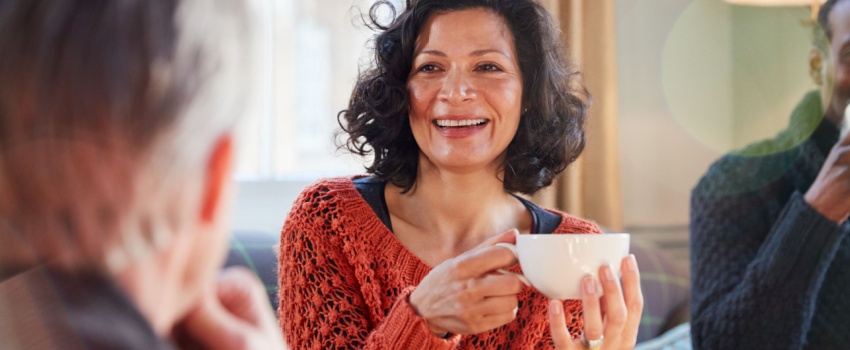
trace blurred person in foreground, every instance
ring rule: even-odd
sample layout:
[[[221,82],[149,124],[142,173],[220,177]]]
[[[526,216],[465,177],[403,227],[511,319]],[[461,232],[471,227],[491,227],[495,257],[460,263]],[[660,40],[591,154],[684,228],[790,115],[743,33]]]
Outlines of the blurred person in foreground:
[[[241,112],[243,55],[250,32],[247,26],[248,9],[242,1],[195,0],[0,0],[0,279],[0,349],[162,349],[177,346],[230,349],[284,347],[261,283],[247,270],[227,270],[216,280],[228,243],[227,214],[231,195],[232,129]]]
[[[601,233],[594,223],[557,211],[543,209],[514,193],[531,194],[547,186],[581,153],[585,142],[583,127],[587,105],[576,72],[567,64],[557,28],[548,12],[535,0],[411,0],[406,9],[385,27],[376,18],[384,1],[372,7],[372,25],[383,30],[375,37],[373,65],[360,74],[347,109],[338,114],[351,152],[363,156],[375,154],[367,175],[321,180],[305,190],[295,202],[282,231],[279,270],[281,280],[279,318],[286,338],[293,349],[367,348],[372,349],[580,349],[625,349],[634,347],[643,303],[634,255],[622,260],[622,285],[610,266],[600,267],[601,290],[589,275],[583,281],[583,300],[550,300],[513,276],[496,273],[499,268],[519,272],[514,254],[494,243],[515,241],[516,234]]]
[[[760,142],[722,158],[712,166],[693,191],[691,214],[692,277],[693,281],[692,329],[693,345],[699,349],[840,349],[850,346],[850,248],[848,216],[850,212],[850,137],[840,135],[840,128],[846,124],[845,110],[850,96],[850,0],[828,0],[821,9],[814,34],[814,46],[810,59],[812,76],[821,89],[808,94],[792,113],[789,127],[773,139]]]

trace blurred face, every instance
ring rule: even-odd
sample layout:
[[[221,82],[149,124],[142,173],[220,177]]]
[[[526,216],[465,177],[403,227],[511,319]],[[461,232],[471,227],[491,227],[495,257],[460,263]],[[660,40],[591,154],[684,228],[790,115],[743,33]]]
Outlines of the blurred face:
[[[439,168],[457,170],[490,167],[498,169],[502,162],[506,148],[515,135],[520,120],[522,93],[522,81],[511,33],[500,16],[485,9],[472,9],[435,15],[426,22],[417,40],[412,68],[407,85],[410,101],[410,122],[412,131],[423,156]]]
[[[825,86],[832,87],[831,100],[827,106],[827,117],[834,121],[842,121],[845,108],[850,100],[850,1],[840,1],[835,6],[830,13],[829,18],[830,27],[832,31],[832,35],[830,43],[830,56],[826,63],[827,69]]]

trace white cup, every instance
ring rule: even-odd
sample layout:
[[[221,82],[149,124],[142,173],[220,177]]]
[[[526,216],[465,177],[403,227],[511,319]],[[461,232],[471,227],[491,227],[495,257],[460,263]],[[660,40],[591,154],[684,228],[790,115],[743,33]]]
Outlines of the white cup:
[[[501,243],[495,244],[509,249],[517,256],[524,275],[515,274],[524,283],[532,286],[547,297],[554,299],[580,299],[581,278],[590,274],[598,286],[597,290],[601,296],[602,289],[599,284],[598,271],[601,266],[608,264],[612,265],[615,275],[619,276],[621,262],[629,253],[630,236],[626,233],[613,233],[609,234],[523,234],[517,236],[515,246],[509,243]],[[501,269],[501,273],[511,273]]]

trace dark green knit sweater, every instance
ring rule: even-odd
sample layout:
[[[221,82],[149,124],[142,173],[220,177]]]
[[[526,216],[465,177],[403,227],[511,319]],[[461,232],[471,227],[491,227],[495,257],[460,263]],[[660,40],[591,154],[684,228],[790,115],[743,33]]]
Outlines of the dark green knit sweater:
[[[691,329],[694,347],[700,349],[850,349],[850,241],[847,237],[850,225],[831,222],[810,207],[803,199],[803,194],[812,184],[839,134],[838,128],[820,116],[820,101],[817,93],[810,93],[795,109],[789,128],[772,140],[764,141],[724,157],[711,166],[692,193],[691,232],[693,299]]]

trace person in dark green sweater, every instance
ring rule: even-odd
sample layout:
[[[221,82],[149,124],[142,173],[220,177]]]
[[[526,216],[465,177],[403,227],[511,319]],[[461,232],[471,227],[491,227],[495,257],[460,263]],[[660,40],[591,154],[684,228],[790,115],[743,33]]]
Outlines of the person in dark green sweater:
[[[819,22],[823,31],[816,29],[815,44],[811,57],[812,75],[822,88],[807,94],[793,111],[789,127],[773,139],[759,142],[724,157],[711,166],[692,193],[691,222],[692,276],[693,288],[691,329],[694,348],[702,349],[841,349],[850,347],[850,247],[848,216],[850,209],[850,137],[839,136],[850,93],[850,0],[828,0],[820,11]]]

